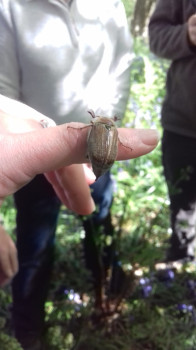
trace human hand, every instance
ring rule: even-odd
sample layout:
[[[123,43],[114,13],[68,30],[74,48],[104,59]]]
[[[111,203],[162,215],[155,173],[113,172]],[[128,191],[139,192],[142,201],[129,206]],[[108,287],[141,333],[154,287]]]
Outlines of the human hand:
[[[90,193],[88,184],[93,182],[95,178],[93,174],[86,176],[81,163],[86,163],[86,142],[88,133],[90,126],[84,128],[84,124],[76,123],[71,123],[49,128],[43,129],[39,121],[48,118],[25,105],[20,103],[0,96],[0,148],[1,152],[0,175],[0,201],[2,202],[5,197],[15,192],[34,178],[37,174],[44,173],[52,185],[62,201],[68,208],[79,214],[84,215],[90,214],[94,209],[94,205]],[[156,147],[158,140],[158,133],[154,130],[124,129],[118,129],[120,140],[124,142],[119,142],[119,146],[117,160],[128,159],[138,157],[151,151]],[[17,116],[17,131],[13,127]]]
[[[17,251],[14,243],[11,238],[5,231],[1,225],[0,227],[0,286],[3,286],[9,282],[14,276],[18,271],[18,266]]]
[[[196,14],[192,15],[188,20],[188,38],[190,42],[190,44],[196,46]]]
[[[92,183],[95,178],[92,172],[87,167],[88,173],[84,170],[82,163],[86,163],[86,144],[89,128],[83,124],[75,123],[66,124],[59,126],[43,129],[39,120],[46,120],[46,117],[26,106],[12,100],[8,99],[9,104],[7,108],[1,104],[2,99],[0,95],[0,150],[1,154],[0,171],[0,205],[5,197],[15,192],[20,188],[32,180],[37,174],[44,173],[54,188],[58,196],[67,207],[79,214],[86,215],[91,213],[94,209],[94,204],[92,200],[88,184]],[[120,139],[117,160],[123,160],[138,157],[151,151],[156,147],[158,140],[158,133],[154,130],[124,129],[118,129]],[[3,285],[11,279],[18,270],[17,255],[15,246],[10,237],[5,233],[4,229],[0,226],[0,285]]]
[[[83,171],[83,166],[78,164],[55,171],[45,175],[49,181],[50,181],[61,200],[69,208],[79,214],[82,209],[85,214],[90,214],[94,209],[94,204],[91,198],[88,185],[94,182],[95,178],[93,172],[89,170],[85,171],[85,164]],[[42,130],[45,123],[47,127],[56,125],[54,121],[20,102],[13,100],[2,95],[0,95],[0,135],[10,135],[30,132],[36,130]],[[65,182],[65,178],[69,193],[67,196],[62,187]],[[73,207],[70,201],[71,193],[76,196],[72,200],[73,203],[78,203]],[[78,178],[81,180],[75,184],[73,180]],[[81,186],[85,178],[85,183],[83,187]],[[85,203],[82,203],[82,196]],[[80,198],[76,195],[77,192]]]
[[[82,128],[85,124],[72,123],[46,129],[42,129],[32,132],[21,134],[5,134],[1,135],[0,140],[1,159],[0,168],[0,199],[2,200],[7,196],[13,193],[30,181],[35,176],[40,173],[44,172],[58,194],[61,194],[61,198],[64,204],[77,213],[83,215],[87,215],[93,210],[93,206],[88,185],[85,178],[83,167],[78,163],[84,163],[86,160],[86,142],[89,128]],[[120,160],[134,158],[147,153],[153,150],[157,144],[158,140],[157,132],[154,130],[124,129],[118,129],[120,139],[126,147],[119,143],[117,159]],[[72,128],[68,127],[72,124]]]

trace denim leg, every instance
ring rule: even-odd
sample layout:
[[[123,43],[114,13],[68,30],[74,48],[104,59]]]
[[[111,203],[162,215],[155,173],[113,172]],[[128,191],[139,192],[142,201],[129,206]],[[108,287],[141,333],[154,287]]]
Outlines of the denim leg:
[[[44,305],[48,290],[51,270],[53,263],[53,252],[55,232],[56,228],[58,215],[60,207],[60,203],[51,186],[43,175],[39,175],[29,184],[15,194],[15,203],[17,210],[17,243],[19,262],[19,272],[14,279],[12,287],[13,291],[13,325],[15,334],[19,341],[24,337],[39,336],[43,330],[44,318]]]
[[[194,254],[196,239],[195,224],[196,226],[196,160],[195,155],[196,143],[196,139],[179,135],[166,131],[165,131],[163,136],[162,147],[164,172],[168,187],[170,199],[171,223],[172,230],[171,243],[171,247],[168,255],[168,259],[175,260],[187,257],[193,258]]]
[[[107,270],[112,263],[114,250],[113,243],[113,226],[111,221],[110,208],[112,203],[113,197],[113,183],[109,172],[100,177],[91,187],[92,192],[92,196],[96,204],[97,209],[95,213],[83,219],[83,224],[85,231],[85,237],[83,242],[84,246],[84,252],[86,264],[87,268],[92,272],[93,279],[96,284],[100,284],[100,282],[103,278],[103,270]],[[109,237],[107,238],[111,240],[111,244],[105,244],[104,242],[102,249],[101,248],[100,240],[103,235]]]
[[[98,223],[102,222],[108,215],[109,213],[113,198],[113,184],[110,173],[109,171],[102,176],[94,183],[90,186],[92,192],[92,196],[95,202],[97,209],[95,213],[93,213],[92,217],[95,222]]]

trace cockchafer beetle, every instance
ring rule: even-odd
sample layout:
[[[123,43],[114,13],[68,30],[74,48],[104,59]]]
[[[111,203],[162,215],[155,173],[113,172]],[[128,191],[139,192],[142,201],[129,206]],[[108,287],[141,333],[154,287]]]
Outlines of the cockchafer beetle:
[[[113,118],[98,116],[97,117],[92,109],[87,112],[92,116],[91,124],[81,127],[81,129],[91,126],[91,128],[88,134],[87,143],[87,157],[90,162],[92,166],[93,171],[96,177],[96,180],[111,168],[113,164],[116,159],[118,150],[118,141],[125,147],[129,148],[131,147],[126,146],[119,140],[118,131],[115,123],[119,118],[115,116]],[[73,128],[70,125],[69,128]]]
[[[110,169],[116,159],[118,150],[118,133],[117,128],[115,123],[118,119],[117,117],[113,117],[113,118],[97,116],[95,114],[92,110],[87,111],[90,113],[93,119],[91,120],[92,126],[91,130],[89,132],[87,142],[87,156],[92,165],[93,171],[96,177],[96,180],[106,172]]]

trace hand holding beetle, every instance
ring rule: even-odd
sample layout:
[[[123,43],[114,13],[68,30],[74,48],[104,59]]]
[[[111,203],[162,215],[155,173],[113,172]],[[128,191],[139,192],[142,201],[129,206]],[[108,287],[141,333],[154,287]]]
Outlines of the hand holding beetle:
[[[91,172],[87,175],[82,164],[86,162],[86,151],[88,134],[91,127],[78,123],[71,123],[44,129],[42,126],[44,122],[53,124],[51,120],[32,109],[18,102],[0,96],[0,150],[1,154],[0,171],[0,205],[5,197],[15,192],[20,188],[32,180],[37,174],[44,173],[59,197],[66,206],[78,214],[86,215],[91,213],[94,209],[94,204],[90,195],[89,184],[93,182],[95,178]],[[158,135],[156,130],[138,130],[122,128],[118,130],[118,135],[123,144],[118,143],[117,160],[123,160],[137,157],[152,151],[156,146],[158,142]],[[16,250],[13,243],[2,227],[0,227],[0,285],[7,283],[14,275],[17,271],[18,267]],[[17,117],[17,129],[14,127],[16,115]]]
[[[94,182],[95,178],[92,173],[87,177],[81,164],[86,162],[86,146],[89,128],[84,128],[85,125],[80,123],[70,123],[45,129],[41,127],[35,131],[31,131],[19,134],[8,133],[0,134],[0,150],[1,154],[0,171],[0,204],[6,196],[14,193],[20,188],[32,180],[37,174],[44,173],[53,186],[58,195],[62,201],[68,208],[81,215],[89,215],[94,209],[88,184]],[[138,157],[150,152],[156,147],[159,138],[156,130],[133,129],[121,128],[118,131],[119,138],[124,141],[118,144],[117,160],[124,160]]]
[[[92,127],[79,123],[71,123],[44,129],[42,126],[43,121],[53,125],[52,120],[23,104],[0,95],[0,148],[1,152],[0,173],[0,205],[5,197],[15,192],[20,188],[32,180],[37,174],[44,173],[54,188],[61,200],[68,208],[81,215],[88,215],[95,209],[90,195],[89,184],[95,181],[95,177],[89,170],[84,172],[84,168],[81,164],[86,162],[87,141],[89,132]],[[138,157],[151,151],[156,147],[159,138],[156,130],[151,130],[118,128],[118,138],[124,142],[118,142],[117,160],[123,160]],[[17,116],[17,130],[15,127],[15,120]]]

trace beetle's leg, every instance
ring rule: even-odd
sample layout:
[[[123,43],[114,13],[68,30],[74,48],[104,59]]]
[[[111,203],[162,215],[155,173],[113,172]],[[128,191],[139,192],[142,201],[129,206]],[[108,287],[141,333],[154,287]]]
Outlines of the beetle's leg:
[[[84,129],[90,126],[92,127],[92,124],[89,124],[82,127],[77,128],[79,127],[66,126],[68,127],[66,128],[76,129],[74,130],[79,130]],[[87,153],[86,157],[89,161],[89,157]]]
[[[67,129],[69,128],[78,130],[86,128],[93,125],[89,124],[81,127],[77,127],[69,126],[68,124]]]

